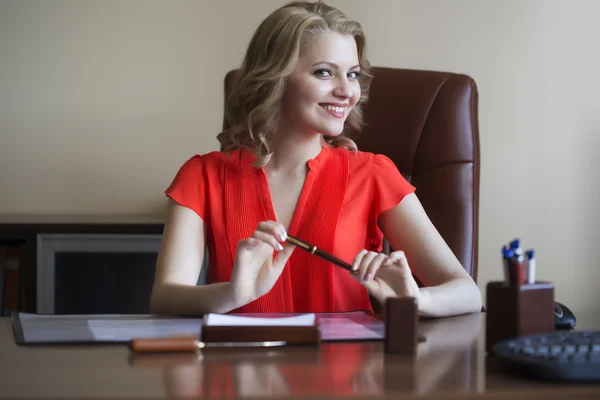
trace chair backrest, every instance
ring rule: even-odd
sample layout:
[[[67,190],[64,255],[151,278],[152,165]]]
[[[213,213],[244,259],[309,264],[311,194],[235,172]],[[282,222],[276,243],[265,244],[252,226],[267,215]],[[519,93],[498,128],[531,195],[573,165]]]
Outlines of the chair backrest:
[[[463,266],[472,277],[477,281],[479,189],[480,161],[478,115],[478,93],[476,83],[467,75],[443,72],[372,67],[372,72],[374,76],[364,114],[365,127],[356,141],[360,150],[386,155],[394,162],[400,171],[417,189],[417,194],[431,220]],[[225,89],[226,95],[233,75],[235,70],[225,76]],[[228,121],[224,117],[223,129],[230,127]]]

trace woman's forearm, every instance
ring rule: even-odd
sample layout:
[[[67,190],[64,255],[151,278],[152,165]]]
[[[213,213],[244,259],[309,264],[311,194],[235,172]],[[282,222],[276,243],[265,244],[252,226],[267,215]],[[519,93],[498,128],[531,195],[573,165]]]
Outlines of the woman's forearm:
[[[197,316],[208,313],[226,313],[244,305],[237,303],[228,282],[198,286],[194,286],[178,284],[166,283],[154,288],[151,297],[151,313],[156,314],[193,315]]]
[[[468,313],[481,312],[482,304],[481,292],[475,283],[469,279],[455,279],[437,286],[427,287],[420,288],[419,314],[426,317],[443,317]]]

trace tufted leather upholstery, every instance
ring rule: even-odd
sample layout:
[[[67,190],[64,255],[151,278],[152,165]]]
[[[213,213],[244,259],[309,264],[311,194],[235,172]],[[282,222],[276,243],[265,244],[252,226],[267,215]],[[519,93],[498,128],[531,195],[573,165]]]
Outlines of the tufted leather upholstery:
[[[374,67],[372,71],[374,76],[364,114],[365,127],[357,141],[359,150],[385,154],[393,160],[401,172],[417,189],[417,194],[431,220],[469,274],[477,281],[479,183],[480,165],[478,115],[478,91],[474,80],[465,75],[441,72]],[[232,75],[236,71],[230,71],[225,78],[226,91]],[[228,122],[224,119],[224,128],[228,128]]]

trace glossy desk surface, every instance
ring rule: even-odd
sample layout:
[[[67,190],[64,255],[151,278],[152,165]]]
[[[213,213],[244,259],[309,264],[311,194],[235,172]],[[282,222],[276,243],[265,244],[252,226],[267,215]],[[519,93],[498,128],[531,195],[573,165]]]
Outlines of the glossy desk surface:
[[[308,397],[401,398],[420,397],[445,399],[483,395],[487,398],[525,397],[529,399],[578,398],[600,398],[600,384],[562,384],[528,379],[503,370],[492,360],[485,357],[485,313],[462,316],[420,322],[419,329],[427,338],[414,357],[384,354],[382,342],[357,342],[324,344],[316,348],[295,347],[253,350],[210,349],[196,354],[177,354],[132,356],[125,345],[73,346],[17,346],[14,341],[10,318],[0,318],[0,398],[146,398],[221,397]],[[583,328],[600,328],[600,322],[593,318],[585,320],[580,319]]]

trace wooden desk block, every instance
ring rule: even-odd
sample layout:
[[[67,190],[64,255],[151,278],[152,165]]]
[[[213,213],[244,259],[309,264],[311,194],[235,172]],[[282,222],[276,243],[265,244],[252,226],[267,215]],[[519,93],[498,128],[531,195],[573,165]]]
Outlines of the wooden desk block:
[[[311,326],[209,326],[203,325],[201,337],[204,342],[250,342],[273,341],[284,341],[290,345],[302,344],[303,345],[318,345],[321,341],[319,328],[317,325]]]
[[[538,282],[534,284],[525,284],[518,286],[510,286],[500,282],[489,282],[487,286],[487,295],[486,304],[487,308],[486,329],[486,351],[493,356],[493,347],[496,343],[506,340],[528,335],[554,332],[554,285],[550,282]]]
[[[385,307],[385,330],[384,349],[386,353],[411,354],[416,353],[418,337],[418,307],[415,297],[403,297],[401,298],[388,298]]]

